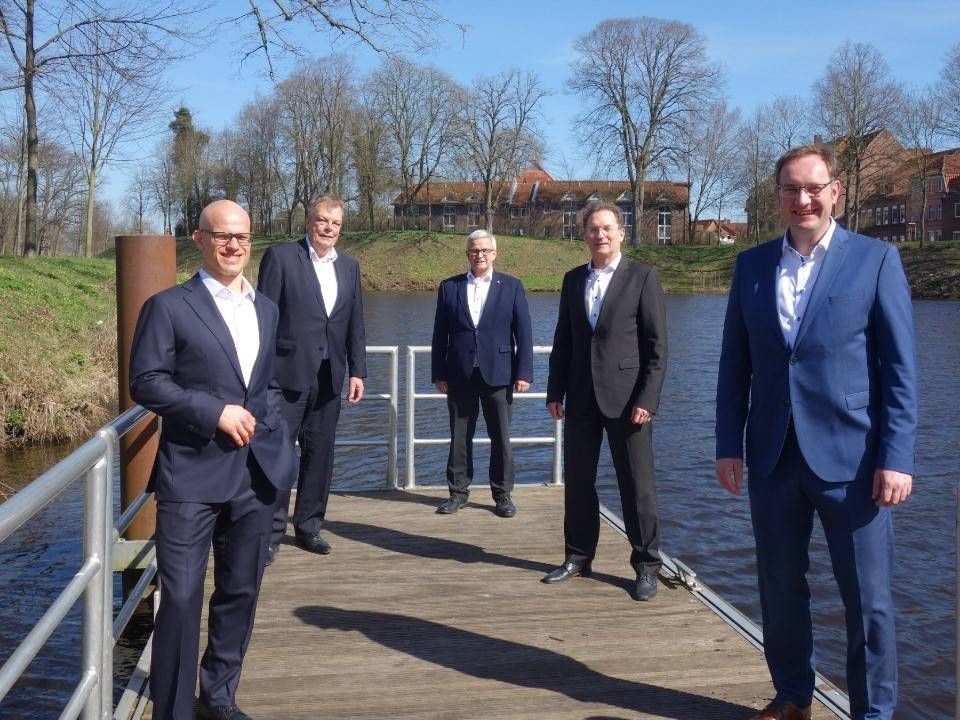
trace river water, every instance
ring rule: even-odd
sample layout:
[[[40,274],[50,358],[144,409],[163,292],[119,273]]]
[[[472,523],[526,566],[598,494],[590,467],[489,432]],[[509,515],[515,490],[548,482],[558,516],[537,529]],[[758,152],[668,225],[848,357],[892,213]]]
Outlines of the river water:
[[[960,478],[960,444],[957,436],[960,387],[955,375],[960,352],[960,301],[915,301],[914,310],[920,355],[921,414],[914,495],[896,512],[895,598],[897,603],[901,690],[897,718],[945,718],[953,715],[956,484]],[[673,295],[668,296],[669,366],[654,438],[664,550],[696,570],[699,578],[759,623],[752,536],[747,499],[732,497],[718,487],[713,475],[713,402],[725,297]],[[0,662],[31,626],[79,565],[79,495],[75,490],[0,547]],[[56,718],[76,678],[78,615],[76,611],[30,668],[29,675],[0,706],[1,718]],[[820,528],[815,529],[811,552],[810,582],[815,618],[818,670],[844,687],[843,613]],[[429,345],[436,296],[431,294],[368,293],[365,297],[368,345]],[[347,489],[379,487],[385,480],[386,450],[366,448],[339,448],[336,466],[337,487]],[[64,448],[0,456],[0,482],[18,486],[66,453]],[[368,398],[357,408],[344,408],[339,437],[383,436],[385,403]],[[551,466],[550,449],[540,445],[515,448],[517,482],[549,482]],[[535,345],[551,345],[559,297],[555,294],[529,295]],[[515,403],[513,434],[549,436],[553,427],[540,399]],[[416,450],[417,482],[444,485],[445,446],[425,446]],[[444,437],[447,432],[446,410],[442,401],[418,401],[417,437]],[[619,500],[608,452],[602,453],[598,484],[603,502],[619,511]],[[367,393],[388,392],[385,358],[370,356]],[[487,451],[482,446],[477,454],[475,491],[486,498]],[[418,356],[417,391],[429,393],[429,357]],[[547,356],[536,356],[534,391],[545,390]],[[558,526],[556,536],[544,538],[563,560],[562,531]],[[400,470],[402,478],[404,420],[400,417]],[[401,399],[405,391],[405,358],[401,353]],[[629,576],[628,549],[624,544],[622,573]]]

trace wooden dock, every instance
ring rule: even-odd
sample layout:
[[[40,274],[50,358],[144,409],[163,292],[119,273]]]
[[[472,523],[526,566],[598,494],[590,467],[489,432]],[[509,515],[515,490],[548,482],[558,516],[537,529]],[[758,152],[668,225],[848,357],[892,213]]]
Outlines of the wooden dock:
[[[631,599],[632,573],[627,542],[604,523],[593,576],[555,585],[541,584],[539,578],[562,560],[562,488],[522,487],[513,494],[520,512],[511,520],[494,516],[488,488],[477,486],[467,507],[449,517],[433,512],[446,491],[343,493],[331,497],[326,535],[335,549],[325,558],[307,553],[287,541],[264,577],[255,627],[238,694],[238,705],[256,720],[375,719],[629,720],[640,718],[747,720],[774,692],[762,655],[685,589],[662,579],[658,596],[645,604]],[[836,717],[819,704],[812,715],[819,720]]]

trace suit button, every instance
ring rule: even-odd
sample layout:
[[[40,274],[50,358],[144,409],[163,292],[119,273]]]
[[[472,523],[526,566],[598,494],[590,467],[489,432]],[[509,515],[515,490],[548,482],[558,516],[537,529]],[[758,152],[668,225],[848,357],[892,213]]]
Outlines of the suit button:
[[[795,355],[794,355],[790,357],[789,362],[792,365],[796,365],[799,361],[799,357]]]

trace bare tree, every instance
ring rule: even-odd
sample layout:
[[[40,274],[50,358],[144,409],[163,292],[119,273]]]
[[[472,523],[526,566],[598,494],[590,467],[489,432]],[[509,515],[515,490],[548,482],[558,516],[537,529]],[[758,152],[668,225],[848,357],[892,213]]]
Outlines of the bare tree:
[[[333,41],[342,39],[366,45],[376,51],[391,54],[403,50],[415,53],[435,46],[438,26],[453,24],[463,32],[465,26],[454,24],[434,8],[431,0],[247,0],[249,11],[236,19],[245,24],[249,20],[253,21],[253,29],[247,35],[247,44],[244,48],[244,60],[254,55],[262,54],[266,61],[271,78],[275,77],[274,58],[276,54],[299,56],[309,54],[298,37],[313,37],[316,32],[326,32]],[[302,34],[304,28],[314,32]]]
[[[175,229],[176,234],[189,235],[197,225],[201,209],[209,202],[212,179],[208,159],[207,150],[210,140],[210,134],[194,126],[191,110],[183,106],[174,112],[174,119],[168,126],[173,134],[171,146],[171,160],[174,176],[175,197],[181,208],[181,218],[179,230]]]
[[[898,133],[906,145],[911,169],[911,179],[905,190],[906,194],[917,196],[912,208],[919,220],[919,241],[922,247],[926,234],[928,191],[927,177],[930,167],[931,155],[942,138],[945,110],[937,91],[929,89],[904,92],[897,114],[898,122]],[[902,217],[901,222],[907,223],[907,219]]]
[[[23,90],[26,131],[27,181],[26,185],[24,255],[37,252],[38,131],[37,127],[36,94],[39,84],[67,66],[70,60],[97,54],[108,64],[131,48],[136,48],[149,56],[164,52],[182,35],[185,18],[199,9],[183,12],[170,0],[154,3],[143,0],[134,0],[116,8],[105,7],[99,0],[50,0],[37,9],[35,0],[0,3],[0,31],[4,35],[12,63],[12,71],[8,73],[6,89],[17,88]],[[86,42],[96,31],[102,40],[92,52]]]
[[[957,42],[949,51],[944,67],[941,73],[939,86],[941,94],[940,100],[943,104],[944,115],[943,120],[943,132],[958,141],[960,141],[960,42]]]
[[[762,111],[767,139],[774,154],[780,156],[792,148],[810,141],[813,129],[810,119],[810,105],[808,100],[798,96],[779,96],[763,107]]]
[[[864,175],[868,146],[874,134],[892,126],[901,91],[899,85],[891,79],[887,63],[879,51],[872,45],[848,41],[834,52],[823,77],[815,83],[814,89],[823,126],[839,146],[838,158],[844,175],[845,199],[844,215],[851,230],[858,231],[861,200],[866,184]]]
[[[776,156],[771,145],[765,124],[765,108],[760,108],[740,127],[739,138],[741,163],[739,184],[746,198],[746,209],[749,225],[748,229],[756,244],[765,232],[774,227],[777,219],[777,210],[774,202],[775,178],[773,178]]]
[[[78,254],[82,245],[80,237],[80,226],[76,219],[80,217],[85,192],[83,160],[75,152],[55,142],[49,141],[39,144],[38,153],[37,255],[55,255],[67,252]]]
[[[94,250],[94,229],[95,191],[102,168],[115,158],[125,143],[141,140],[155,128],[153,103],[162,92],[160,69],[167,58],[154,47],[138,47],[125,51],[117,50],[108,57],[101,53],[105,40],[103,27],[94,24],[75,49],[79,53],[66,59],[69,70],[54,80],[57,95],[76,112],[59,114],[60,124],[85,163],[87,191],[85,234],[85,255],[91,257]]]
[[[356,185],[358,202],[360,213],[366,216],[367,224],[370,231],[376,229],[376,210],[385,194],[395,184],[395,174],[391,171],[390,164],[388,126],[369,96],[365,95],[360,98],[352,119],[350,136],[352,164]]]
[[[150,176],[148,167],[142,163],[135,166],[129,177],[129,182],[124,199],[124,206],[126,210],[132,217],[134,222],[133,226],[137,234],[144,234],[144,219],[150,209]]]
[[[461,128],[459,141],[464,158],[484,187],[484,202],[486,229],[492,233],[495,209],[501,200],[500,195],[508,180],[517,176],[523,164],[543,155],[536,125],[540,103],[547,94],[534,74],[523,75],[519,70],[508,70],[497,75],[477,78],[465,96],[465,104],[461,112]]]
[[[689,214],[688,237],[693,239],[696,223],[707,210],[714,209],[719,215],[735,184],[733,177],[740,175],[738,133],[741,122],[739,110],[728,109],[725,101],[721,100],[712,104],[701,114],[689,118],[683,129],[683,135],[678,140],[677,164],[686,174],[691,190],[692,207]]]
[[[393,163],[399,175],[401,191],[401,228],[415,195],[431,178],[450,152],[456,137],[457,121],[457,108],[461,107],[462,89],[444,73],[432,67],[416,65],[396,57],[387,59],[368,77],[368,87],[376,106],[382,114],[388,128]]]
[[[154,159],[149,171],[149,188],[153,204],[161,214],[164,234],[173,234],[173,209],[176,203],[177,191],[175,173],[175,168],[173,162],[173,143],[171,138],[159,143],[154,155]]]

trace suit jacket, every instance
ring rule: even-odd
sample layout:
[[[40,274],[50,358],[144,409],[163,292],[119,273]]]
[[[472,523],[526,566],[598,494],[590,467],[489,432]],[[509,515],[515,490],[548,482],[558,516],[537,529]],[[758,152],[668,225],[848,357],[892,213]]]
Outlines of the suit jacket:
[[[825,481],[846,481],[871,477],[876,467],[913,473],[917,415],[915,346],[910,292],[896,247],[837,227],[815,283],[793,349],[786,346],[778,319],[776,288],[783,238],[779,238],[739,254],[727,306],[718,379],[716,425],[717,457],[743,457],[743,434],[746,426],[746,458],[748,466],[762,476],[771,474],[778,460],[791,416],[801,451],[810,468]]]
[[[258,290],[274,301],[281,311],[277,333],[275,369],[277,382],[283,389],[306,390],[316,383],[318,370],[324,358],[329,358],[332,380],[332,391],[339,395],[347,372],[354,377],[366,378],[365,334],[359,265],[355,259],[339,251],[334,267],[338,287],[336,304],[331,314],[325,306],[319,283],[310,257],[307,238],[295,242],[281,243],[270,246],[263,256],[259,269]]]
[[[590,405],[592,393],[603,416],[629,418],[634,407],[641,407],[653,414],[657,411],[666,368],[667,350],[666,320],[662,288],[656,271],[648,265],[630,260],[624,256],[614,272],[605,295],[595,330],[591,329],[585,305],[585,288],[589,270],[587,265],[578,266],[565,274],[561,292],[559,314],[549,365],[547,402],[565,402],[566,414],[582,414]]]
[[[522,282],[515,277],[494,271],[485,305],[478,324],[474,326],[469,309],[467,297],[468,281],[465,273],[444,280],[439,287],[432,343],[431,364],[432,382],[445,381],[455,386],[469,383],[476,361],[485,382],[492,386],[507,386],[519,380],[533,381],[533,359],[531,322]]]
[[[199,273],[185,283],[162,291],[149,298],[141,310],[133,341],[130,365],[130,394],[135,401],[162,417],[159,447],[150,483],[159,501],[220,502],[230,499],[237,490],[237,478],[241,478],[250,452],[270,482],[278,488],[289,488],[296,479],[295,462],[279,407],[279,388],[270,386],[273,374],[273,350],[277,317],[277,307],[264,295],[257,293],[254,301],[259,326],[260,346],[249,384],[245,385],[233,339]],[[226,404],[243,405],[257,420],[250,444],[240,448],[216,426]]]

